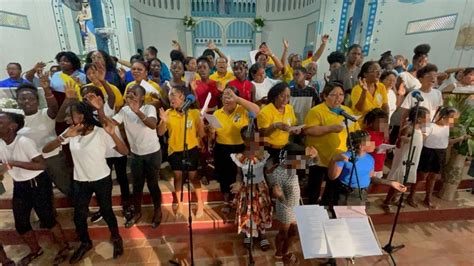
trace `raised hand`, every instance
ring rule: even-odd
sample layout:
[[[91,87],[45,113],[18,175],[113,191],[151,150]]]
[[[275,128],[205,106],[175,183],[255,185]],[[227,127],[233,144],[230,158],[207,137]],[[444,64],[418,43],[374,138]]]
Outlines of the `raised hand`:
[[[79,124],[75,125],[71,125],[68,130],[64,135],[64,136],[70,138],[68,137],[73,137],[77,136],[81,134],[84,127],[83,124]]]
[[[164,122],[165,123],[167,123],[168,120],[168,116],[166,112],[163,108],[160,108],[159,110],[159,114],[160,120]]]
[[[88,93],[84,98],[86,99],[88,103],[96,109],[98,110],[103,108],[104,104],[104,101],[100,97],[95,94],[91,93]]]
[[[324,34],[323,36],[322,34],[321,40],[323,44],[327,44],[327,43],[329,39],[329,35],[328,34]]]
[[[136,113],[140,110],[140,106],[136,96],[132,95],[129,95],[126,99],[126,101],[131,110],[135,113]]]
[[[65,82],[64,88],[66,96],[66,98],[71,99],[77,99],[78,97],[77,92],[75,86],[77,85],[72,81],[69,81]]]
[[[181,48],[181,47],[178,41],[174,40],[172,40],[172,46],[174,50],[178,50],[178,52]]]
[[[209,49],[214,50],[217,48],[214,42],[212,40],[208,42],[207,46]]]
[[[37,62],[34,67],[35,70],[37,71],[44,68],[46,65],[45,63],[40,61],[41,62]]]
[[[226,99],[233,100],[233,101],[237,101],[239,97],[236,95],[235,94],[231,89],[228,88],[224,90],[224,95],[222,96]]]
[[[101,64],[95,64],[95,68],[96,76],[100,82],[105,82],[106,71],[104,66]]]
[[[365,78],[359,78],[359,84],[362,88],[362,89],[367,91],[368,90],[368,86]]]
[[[50,88],[49,72],[48,71],[44,72],[42,70],[39,74],[40,87],[41,87],[45,90]]]
[[[283,39],[283,46],[284,50],[288,50],[289,46],[289,43],[287,39]]]
[[[125,81],[126,74],[126,70],[122,67],[121,66],[118,70],[118,72],[119,76],[122,81]]]

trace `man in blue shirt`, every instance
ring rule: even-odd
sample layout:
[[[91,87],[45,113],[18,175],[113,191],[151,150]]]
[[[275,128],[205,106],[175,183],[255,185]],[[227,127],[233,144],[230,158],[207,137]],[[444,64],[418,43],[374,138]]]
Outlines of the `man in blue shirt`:
[[[350,160],[351,155],[351,151],[347,151],[336,155],[333,157],[329,165],[328,175],[331,180],[339,178],[339,189],[337,203],[336,205],[365,205],[367,201],[367,191],[372,181],[377,184],[381,184],[388,185],[401,192],[405,192],[407,187],[397,182],[374,177],[374,159],[369,153],[374,151],[375,145],[373,141],[370,141],[370,136],[368,132],[360,130],[350,133],[350,137],[347,142],[352,141],[352,146],[356,155],[355,165],[357,173],[356,177],[355,171],[351,177],[353,164]]]
[[[7,65],[7,70],[9,78],[0,81],[0,87],[17,87],[21,84],[26,83],[30,83],[28,80],[21,78],[21,74],[22,70],[21,65],[18,63],[12,62]]]

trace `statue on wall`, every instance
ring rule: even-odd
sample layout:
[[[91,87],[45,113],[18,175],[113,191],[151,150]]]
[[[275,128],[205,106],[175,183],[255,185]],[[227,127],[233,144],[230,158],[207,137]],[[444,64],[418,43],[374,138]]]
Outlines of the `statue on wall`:
[[[92,51],[97,50],[97,46],[95,34],[95,30],[91,11],[89,3],[82,3],[82,7],[77,16],[76,21],[79,26],[81,36],[83,48],[86,53]]]

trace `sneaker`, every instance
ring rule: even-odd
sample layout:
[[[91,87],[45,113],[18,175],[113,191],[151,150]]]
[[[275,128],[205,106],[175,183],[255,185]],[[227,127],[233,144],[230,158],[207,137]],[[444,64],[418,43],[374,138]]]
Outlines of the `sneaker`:
[[[103,219],[102,215],[101,215],[100,211],[96,211],[98,212],[93,213],[90,219],[91,223],[97,223]]]

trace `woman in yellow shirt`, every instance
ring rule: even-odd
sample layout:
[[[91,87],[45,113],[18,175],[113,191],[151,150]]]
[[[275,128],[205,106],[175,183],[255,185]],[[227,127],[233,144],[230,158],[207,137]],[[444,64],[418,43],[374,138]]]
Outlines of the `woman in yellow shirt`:
[[[381,71],[379,64],[375,61],[369,61],[364,63],[359,74],[359,84],[352,89],[351,95],[352,109],[356,115],[360,115],[361,117],[359,121],[363,121],[363,118],[367,113],[376,108],[380,108],[388,114],[389,113],[388,98],[388,93],[383,83],[379,82]]]
[[[122,95],[119,89],[115,86],[107,81],[106,80],[106,75],[105,68],[99,64],[95,64],[91,63],[84,66],[84,70],[90,83],[89,83],[84,86],[94,86],[100,89],[105,98],[105,102],[112,103],[112,105],[117,113],[124,104],[124,100]],[[78,96],[81,101],[82,99],[80,91],[78,91]]]
[[[274,162],[278,162],[281,149],[288,143],[290,134],[300,134],[301,129],[291,128],[297,124],[297,120],[293,108],[289,103],[290,93],[290,89],[286,83],[280,83],[273,86],[268,93],[267,100],[268,98],[268,103],[259,113],[257,117],[257,122],[260,134],[264,137],[265,149],[270,155]]]
[[[231,154],[243,152],[245,145],[240,133],[242,128],[249,125],[249,113],[252,112],[254,116],[260,111],[259,107],[255,104],[244,99],[238,96],[239,92],[236,88],[230,87],[225,90],[222,97],[223,107],[215,111],[214,115],[220,123],[222,127],[214,129],[215,134],[211,138],[215,138],[216,142],[214,146],[214,157],[215,173],[220,185],[221,192],[223,193],[225,202],[224,213],[229,213],[230,209],[230,200],[231,184],[236,183],[237,167],[230,157]]]
[[[160,107],[160,121],[158,125],[158,134],[161,136],[168,132],[169,136],[168,143],[168,154],[171,167],[175,175],[174,182],[175,190],[177,201],[177,215],[181,215],[183,210],[181,199],[181,190],[183,170],[183,166],[182,161],[184,153],[183,139],[184,135],[184,114],[181,109],[186,97],[186,93],[182,87],[176,87],[171,89],[169,96],[171,108],[165,111]],[[202,192],[200,180],[196,178],[199,159],[199,139],[205,136],[204,125],[198,109],[189,109],[188,114],[188,118],[186,126],[186,140],[188,148],[188,161],[189,179],[193,184],[195,190],[198,207],[197,205],[196,217],[200,217],[203,215],[204,205],[202,198]]]
[[[134,81],[128,83],[123,94],[126,95],[128,88],[134,85],[140,85],[143,80],[150,84],[156,91],[156,93],[149,91],[145,86],[146,93],[145,97],[144,104],[150,104],[156,107],[161,107],[164,100],[161,100],[167,98],[166,95],[161,88],[157,83],[148,78],[148,73],[149,67],[147,62],[141,61],[135,61],[132,65],[131,71]]]
[[[309,167],[308,190],[309,203],[314,204],[318,203],[322,182],[326,179],[326,185],[322,199],[322,204],[327,205],[333,203],[335,199],[337,184],[338,181],[330,181],[327,175],[329,163],[333,156],[338,153],[347,151],[346,143],[347,133],[344,124],[344,118],[336,113],[338,110],[342,110],[349,114],[352,114],[351,109],[341,104],[344,102],[344,92],[342,83],[336,82],[327,82],[322,93],[324,98],[324,102],[312,108],[307,114],[305,118],[305,127],[304,132],[306,136],[304,144],[308,147],[313,147],[318,150],[320,159],[317,164]],[[353,123],[349,125],[349,130],[353,131],[359,128],[357,123]]]

